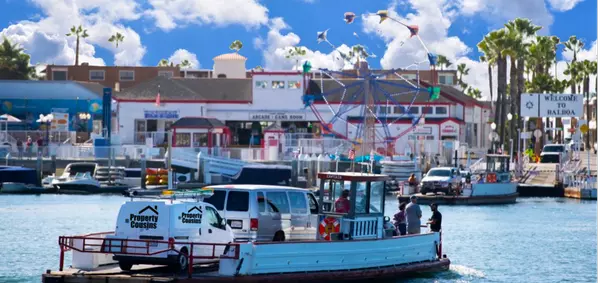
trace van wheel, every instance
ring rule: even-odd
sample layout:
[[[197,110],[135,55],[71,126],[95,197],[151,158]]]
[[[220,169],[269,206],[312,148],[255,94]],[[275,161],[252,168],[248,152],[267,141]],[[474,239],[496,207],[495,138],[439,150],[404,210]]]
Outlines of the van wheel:
[[[173,263],[172,269],[177,272],[182,272],[186,270],[188,266],[188,259],[187,254],[188,256],[188,252],[187,248],[183,247],[177,257],[177,261],[174,265]]]
[[[283,231],[280,231],[276,232],[273,238],[273,241],[277,242],[281,242],[285,241],[285,233],[284,235]]]
[[[118,263],[121,270],[126,271],[130,271],[133,265],[133,264],[129,262],[119,261],[119,263]]]

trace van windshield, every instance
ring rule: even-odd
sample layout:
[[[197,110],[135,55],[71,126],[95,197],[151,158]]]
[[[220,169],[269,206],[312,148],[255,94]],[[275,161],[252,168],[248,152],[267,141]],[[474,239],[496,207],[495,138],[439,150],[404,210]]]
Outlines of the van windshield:
[[[222,211],[224,208],[225,198],[226,192],[222,190],[214,190],[214,194],[209,198],[204,198],[204,202],[212,204],[218,211]]]

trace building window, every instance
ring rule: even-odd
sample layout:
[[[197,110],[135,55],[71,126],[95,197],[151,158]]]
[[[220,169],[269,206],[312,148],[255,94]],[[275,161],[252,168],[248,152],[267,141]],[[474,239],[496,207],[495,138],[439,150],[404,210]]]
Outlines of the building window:
[[[189,133],[176,133],[176,142],[175,146],[180,147],[190,147],[191,143],[191,134]]]
[[[405,107],[398,105],[400,106],[395,106],[394,109],[393,113],[396,114],[403,114],[405,113],[404,108]]]
[[[227,78],[226,74],[220,74],[216,77],[219,78]]]
[[[105,79],[105,71],[103,70],[91,70],[89,73],[89,80],[92,81],[104,81]]]
[[[172,78],[173,76],[173,71],[159,71],[158,74],[158,76],[162,76],[168,78]]]
[[[435,110],[435,114],[447,114],[447,107],[436,107]]]
[[[268,82],[266,81],[256,81],[255,84],[255,88],[264,89],[266,89],[268,85]]]
[[[387,114],[391,113],[391,111],[390,107],[386,106],[378,106],[378,108],[377,112],[380,114]]]
[[[206,133],[195,133],[193,134],[194,142],[194,147],[207,147],[208,145],[208,134]]]
[[[134,128],[135,136],[135,144],[145,144],[146,136],[146,120],[137,120],[136,118],[135,123],[135,130]]]
[[[288,81],[288,89],[299,89],[301,87],[301,83],[298,81]]]
[[[63,81],[67,80],[67,71],[52,71],[52,79],[56,81]]]
[[[419,114],[419,107],[411,106],[413,107],[409,108],[409,113],[412,114]]]
[[[439,83],[442,84],[448,85],[452,85],[454,84],[453,80],[454,76],[452,75],[439,75]]]
[[[429,106],[426,106],[422,107],[422,114],[433,114],[433,108]]]
[[[272,88],[275,89],[285,89],[285,82],[283,81],[273,81],[272,84]]]
[[[126,70],[120,70],[119,73],[119,80],[122,81],[134,81],[135,77],[135,75],[134,71]]]

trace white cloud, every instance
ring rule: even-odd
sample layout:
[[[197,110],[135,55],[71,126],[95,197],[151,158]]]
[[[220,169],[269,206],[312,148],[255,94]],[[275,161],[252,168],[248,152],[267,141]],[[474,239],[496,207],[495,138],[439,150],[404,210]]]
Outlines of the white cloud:
[[[584,0],[548,0],[549,3],[553,9],[563,12],[566,11],[573,9],[577,4],[583,1]]]
[[[461,57],[456,60],[454,67],[459,64],[464,63],[469,70],[469,74],[464,77],[463,81],[473,88],[478,88],[481,92],[484,100],[489,100],[490,96],[489,78],[488,71],[488,67],[487,63],[472,60],[467,57]],[[497,90],[497,69],[492,67],[492,89],[493,97],[496,98]]]
[[[139,36],[133,29],[124,27],[119,21],[134,20],[140,18],[139,7],[135,1],[123,0],[74,0],[70,1],[48,0],[33,0],[33,3],[42,9],[44,16],[38,21],[21,21],[2,30],[0,34],[21,45],[32,58],[32,64],[74,64],[75,59],[76,39],[65,35],[73,25],[83,25],[88,31],[89,37],[80,41],[79,61],[88,63],[92,65],[105,65],[104,60],[95,56],[96,49],[94,45],[108,49],[115,53],[115,63],[119,65],[140,65],[146,50],[142,44]],[[113,44],[108,42],[108,38],[117,31],[125,35],[125,40],[120,44],[117,50]]]
[[[180,64],[182,61],[187,60],[191,63],[190,69],[196,69],[200,67],[200,64],[197,58],[196,54],[192,53],[185,49],[178,49],[169,57],[168,61],[173,63],[176,64]]]
[[[268,23],[268,9],[255,0],[230,0],[224,1],[202,0],[149,0],[149,4],[154,8],[145,12],[146,15],[154,19],[157,27],[163,30],[168,31],[175,28],[179,25],[196,24],[214,24],[218,26],[224,26],[234,24],[239,24],[248,27],[257,27]]]
[[[428,67],[426,47],[431,53],[445,55],[450,61],[455,62],[457,58],[465,55],[471,50],[456,36],[448,37],[448,30],[456,11],[449,6],[449,2],[441,0],[433,1],[411,0],[408,3],[417,13],[410,13],[404,17],[399,15],[395,11],[395,4],[391,5],[388,10],[391,17],[409,25],[417,25],[419,29],[419,34],[425,46],[415,37],[410,38],[410,30],[391,20],[387,20],[380,24],[379,17],[367,14],[362,15],[364,32],[378,35],[386,42],[387,48],[380,62],[383,69],[405,68],[415,63],[421,63],[418,68],[424,68]]]
[[[263,53],[265,69],[276,70],[286,70],[299,69],[302,62],[307,60],[311,62],[313,69],[321,68],[325,68],[333,70],[339,70],[344,66],[344,62],[338,54],[338,51],[347,54],[350,49],[345,45],[338,46],[336,51],[332,51],[328,53],[306,49],[306,55],[299,59],[297,66],[295,59],[286,58],[289,49],[295,46],[299,46],[300,40],[299,36],[292,32],[283,35],[280,31],[290,28],[282,18],[275,18],[270,21],[269,27],[270,27],[266,40],[260,39],[254,41],[260,43],[265,46]],[[316,31],[315,33],[315,41],[316,39]],[[321,44],[326,46],[326,43]]]
[[[578,52],[577,55],[577,60],[580,61],[587,60],[594,61],[598,59],[598,44],[597,40],[594,40],[591,45],[589,49],[584,49]],[[561,54],[564,60],[567,61],[571,61],[573,58],[573,52],[568,50],[564,50]]]
[[[503,24],[508,21],[518,17],[531,19],[533,23],[544,27],[542,33],[548,32],[548,28],[553,22],[553,17],[551,13],[547,8],[545,0],[457,0],[458,13],[467,16],[477,16],[484,20],[496,25]],[[557,9],[552,2],[576,2],[580,0],[549,0],[553,8]],[[454,2],[448,1],[448,5]]]

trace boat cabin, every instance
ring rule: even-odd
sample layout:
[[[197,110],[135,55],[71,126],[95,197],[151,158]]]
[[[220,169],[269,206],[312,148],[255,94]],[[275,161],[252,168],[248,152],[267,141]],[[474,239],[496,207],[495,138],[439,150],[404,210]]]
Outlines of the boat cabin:
[[[497,182],[499,183],[510,182],[511,177],[510,176],[510,156],[506,155],[492,154],[486,154],[486,174],[487,172],[486,182],[493,183]]]
[[[334,241],[343,240],[374,239],[380,239],[385,237],[384,232],[385,182],[390,178],[386,175],[349,172],[322,172],[318,174],[320,180],[319,197],[319,225],[317,238],[323,240],[330,240]],[[336,206],[336,201],[343,194],[347,194],[347,201],[342,201]]]

